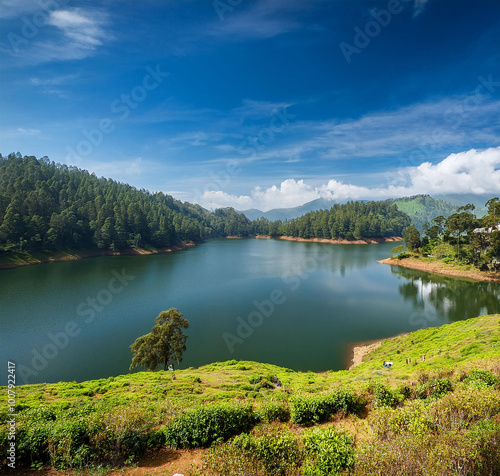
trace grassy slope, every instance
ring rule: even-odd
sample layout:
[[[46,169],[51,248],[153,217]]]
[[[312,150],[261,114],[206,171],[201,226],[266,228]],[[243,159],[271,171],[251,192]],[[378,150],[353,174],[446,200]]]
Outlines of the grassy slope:
[[[268,402],[285,402],[295,395],[303,393],[321,393],[339,386],[354,388],[357,394],[367,396],[369,402],[364,414],[348,416],[318,425],[322,427],[333,425],[348,432],[358,448],[375,441],[371,421],[373,406],[373,384],[382,383],[394,389],[405,385],[415,390],[420,383],[430,377],[451,377],[456,384],[473,368],[491,370],[500,375],[500,314],[470,319],[439,327],[419,330],[408,335],[385,340],[379,348],[365,356],[363,363],[351,371],[323,372],[299,372],[269,364],[244,361],[231,361],[215,363],[195,369],[191,368],[175,372],[176,379],[172,381],[172,372],[143,372],[78,383],[68,382],[20,386],[16,389],[17,413],[23,409],[40,407],[67,408],[66,412],[78,411],[82,404],[91,403],[96,416],[104,419],[105,425],[119,435],[129,427],[150,430],[163,427],[175,417],[198,405],[214,402],[231,401],[253,404],[256,411]],[[191,471],[192,465],[208,455],[208,450],[173,450],[164,448],[145,454],[140,465],[152,470],[144,473],[142,467],[117,469],[113,474],[173,474],[172,470],[185,474],[212,474]],[[305,428],[289,423],[283,429],[278,422],[268,423],[262,422],[256,432],[290,431],[300,436]],[[79,470],[57,471],[46,465],[43,474],[107,474],[108,467],[97,467],[83,473]],[[0,431],[6,427],[7,390],[0,388]],[[280,389],[255,383],[257,375],[270,380],[276,374],[285,387]],[[382,360],[394,361],[393,369],[382,368]],[[436,441],[446,445],[447,441],[439,435]],[[412,358],[412,365],[405,364],[407,358]],[[426,357],[425,363],[419,359],[423,353]],[[29,468],[30,461],[22,461]]]
[[[146,400],[152,404],[164,405],[166,398],[180,408],[215,401],[267,400],[283,393],[279,390],[261,389],[249,382],[253,375],[269,376],[276,375],[290,393],[303,392],[321,392],[342,384],[350,384],[362,391],[369,383],[380,382],[395,384],[407,379],[411,384],[418,372],[424,372],[440,374],[452,370],[458,372],[477,367],[490,369],[498,365],[500,357],[500,315],[489,315],[438,327],[419,330],[408,335],[386,340],[379,348],[365,356],[363,364],[350,371],[324,372],[297,372],[270,364],[242,361],[231,361],[211,364],[195,369],[191,368],[175,372],[176,380],[171,379],[171,372],[143,372],[84,382],[28,385],[17,388],[17,402],[23,406],[36,407],[43,403],[50,406],[65,407],[77,402],[105,400],[116,406],[128,405]],[[5,409],[7,393],[4,387],[0,393],[0,403]],[[394,361],[394,366],[390,370],[382,367],[382,360]],[[405,362],[407,358],[413,359],[409,366]],[[419,358],[425,354],[425,363]]]

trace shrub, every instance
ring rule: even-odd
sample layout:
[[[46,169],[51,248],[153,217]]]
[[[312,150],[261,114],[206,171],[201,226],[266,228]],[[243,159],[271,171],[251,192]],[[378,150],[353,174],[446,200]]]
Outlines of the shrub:
[[[157,425],[158,419],[155,413],[150,409],[141,405],[125,407],[114,407],[102,402],[90,404],[75,404],[69,408],[52,409],[44,406],[24,411],[19,413],[16,440],[19,460],[36,467],[48,463],[57,468],[83,468],[102,463],[120,464],[132,455],[138,455],[148,447],[162,443],[156,430],[150,430]]]
[[[354,474],[360,475],[374,474],[388,476],[423,476],[432,475],[447,476],[464,475],[489,476],[500,473],[500,453],[499,449],[500,433],[500,425],[489,421],[477,423],[470,431],[447,430],[439,434],[429,433],[418,436],[406,434],[397,435],[388,441],[374,440],[362,445],[358,450]]]
[[[235,437],[232,443],[248,454],[262,463],[265,473],[272,476],[288,474],[289,469],[296,470],[300,459],[300,452],[297,437],[285,427],[280,427],[258,437],[254,437],[247,434],[243,434]]]
[[[376,384],[374,388],[375,408],[386,407],[391,407],[395,405],[398,401],[394,393],[388,388],[382,384]]]
[[[429,413],[437,425],[442,429],[464,428],[480,420],[489,418],[500,413],[500,391],[489,388],[475,388],[467,385],[466,387],[458,388],[452,393],[446,395],[440,399],[435,401],[429,409]]]
[[[203,406],[188,412],[176,418],[164,428],[165,440],[165,444],[174,448],[181,448],[204,447],[209,445],[214,442],[226,440],[230,437],[243,432],[248,431],[257,423],[258,419],[251,406],[247,406],[223,404],[214,404]]]
[[[242,451],[240,447],[236,445],[232,441],[223,444],[213,445],[207,453],[203,457],[202,471],[201,474],[205,474],[213,476],[239,476],[243,475],[262,476],[266,476],[266,472],[262,463],[253,455],[247,451]]]
[[[341,470],[348,469],[352,467],[354,460],[354,448],[352,439],[347,433],[339,431],[332,427],[328,428],[317,428],[304,432],[303,436],[306,458],[306,462],[303,469],[303,474],[307,476],[334,475],[339,475]]]
[[[249,378],[249,383],[253,385],[256,384],[258,384],[263,378],[261,375],[255,374]]]
[[[406,404],[404,407],[395,409],[387,407],[383,407],[373,411],[370,415],[369,422],[376,435],[380,438],[386,439],[398,435],[406,433],[414,435],[419,435],[428,433],[432,428],[433,424],[431,418],[427,416],[425,403],[417,400]]]
[[[450,380],[446,378],[447,379],[432,379],[428,380],[425,384],[420,385],[416,390],[416,394],[419,398],[423,399],[428,398],[440,398],[453,390]]]
[[[264,402],[257,412],[260,420],[270,422],[277,420],[281,422],[287,422],[290,418],[290,411],[287,404],[283,402]]]
[[[332,393],[307,396],[299,396],[292,399],[291,404],[291,419],[293,423],[301,425],[310,425],[328,420],[334,414],[339,412],[352,413],[358,411],[360,405],[356,396],[353,391],[340,389]]]
[[[473,369],[469,374],[464,380],[465,384],[472,385],[478,387],[492,387],[500,385],[500,379],[495,375],[491,372],[485,370],[477,369]]]

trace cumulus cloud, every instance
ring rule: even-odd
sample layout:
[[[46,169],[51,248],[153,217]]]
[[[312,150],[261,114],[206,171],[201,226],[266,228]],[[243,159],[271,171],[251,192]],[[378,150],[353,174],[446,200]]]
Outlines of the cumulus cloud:
[[[338,201],[365,199],[380,199],[419,194],[430,194],[434,195],[454,193],[500,194],[500,147],[481,150],[474,149],[450,155],[437,164],[425,162],[417,166],[402,168],[385,176],[386,182],[375,187],[360,186],[332,179],[319,186],[313,186],[302,180],[286,179],[278,186],[274,185],[268,188],[255,187],[248,195],[233,195],[220,190],[206,190],[199,200],[200,204],[208,208],[214,208],[231,206],[241,210],[256,208],[265,211],[275,208],[285,208],[298,206],[315,199],[321,198]]]

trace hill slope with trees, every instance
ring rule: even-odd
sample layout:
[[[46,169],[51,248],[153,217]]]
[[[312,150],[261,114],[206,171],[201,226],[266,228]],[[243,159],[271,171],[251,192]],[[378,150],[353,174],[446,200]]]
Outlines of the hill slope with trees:
[[[4,250],[51,250],[71,247],[119,250],[146,245],[161,247],[171,246],[187,240],[198,241],[204,238],[234,234],[247,235],[251,230],[251,222],[243,215],[237,213],[232,209],[221,209],[211,213],[200,206],[182,202],[162,193],[151,193],[110,179],[102,178],[78,168],[51,162],[46,158],[24,157],[11,155],[7,158],[0,158],[0,247]]]
[[[292,220],[271,222],[264,218],[253,221],[231,208],[218,209],[211,212],[198,205],[182,202],[160,192],[152,193],[106,178],[98,178],[95,174],[74,167],[52,162],[47,158],[22,157],[19,153],[0,158],[0,252],[35,252],[43,250],[85,249],[117,252],[125,249],[149,246],[160,248],[169,247],[187,241],[197,241],[214,237],[263,235],[337,239],[381,238],[391,236],[401,236],[410,223],[409,217],[388,202],[350,202],[346,204],[336,204],[329,210],[314,211]]]

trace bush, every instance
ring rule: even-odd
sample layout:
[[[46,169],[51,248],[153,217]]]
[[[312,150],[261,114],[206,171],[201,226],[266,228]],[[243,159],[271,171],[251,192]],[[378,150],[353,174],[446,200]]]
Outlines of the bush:
[[[377,409],[370,414],[369,421],[370,425],[378,437],[384,439],[403,434],[408,433],[416,436],[426,434],[432,429],[433,425],[432,420],[427,416],[425,403],[417,400],[406,404],[404,407],[395,409],[384,407]]]
[[[491,372],[485,370],[477,369],[473,369],[469,374],[464,380],[465,384],[472,385],[478,387],[492,387],[500,385],[500,379],[495,375]]]
[[[463,475],[486,476],[500,474],[500,424],[487,421],[478,423],[469,431],[447,430],[440,434],[431,433],[416,435],[405,434],[397,435],[389,440],[373,440],[361,446],[358,450],[354,474],[361,476],[368,475],[401,476],[424,476],[431,475],[448,476]]]
[[[476,388],[469,386],[458,388],[452,393],[446,395],[440,399],[435,401],[429,409],[430,414],[438,426],[442,429],[466,428],[477,421],[490,418],[500,413],[500,391],[489,388]]]
[[[328,428],[318,428],[303,432],[303,438],[306,457],[306,462],[303,469],[303,474],[307,476],[334,475],[339,475],[341,470],[348,469],[352,467],[354,460],[354,447],[352,439],[347,433],[339,431],[332,427]]]
[[[296,470],[300,460],[300,452],[297,437],[285,427],[274,429],[270,432],[258,437],[254,437],[247,434],[236,436],[233,440],[234,445],[246,452],[251,458],[255,458],[262,463],[265,473],[271,476],[288,474],[289,469]]]
[[[102,463],[120,464],[132,455],[138,455],[148,447],[163,443],[156,431],[150,429],[157,425],[158,419],[155,412],[141,404],[128,407],[113,407],[103,402],[90,404],[76,404],[69,408],[52,409],[42,406],[18,413],[16,442],[19,460],[35,467],[48,463],[57,468],[84,468]]]
[[[332,393],[307,396],[299,396],[292,399],[291,404],[291,419],[293,423],[301,425],[310,425],[326,421],[334,414],[339,412],[348,413],[354,413],[358,410],[360,405],[354,392],[348,390],[340,389]]]
[[[248,431],[259,421],[251,406],[234,405],[224,404],[214,404],[201,407],[186,413],[176,418],[168,425],[164,428],[165,440],[165,444],[174,448],[183,448],[204,447],[209,446],[212,442],[222,441],[240,433]]]
[[[395,405],[398,401],[394,393],[388,388],[382,384],[376,384],[374,388],[375,408],[387,407],[391,407]]]
[[[425,384],[420,385],[416,390],[416,394],[419,398],[423,399],[428,398],[440,398],[453,390],[450,380],[446,378],[447,379],[432,379],[428,380]]]
[[[264,402],[257,412],[260,420],[270,422],[276,421],[285,422],[290,419],[290,411],[287,404],[282,402]]]
[[[232,440],[226,443],[217,445],[213,445],[207,453],[203,457],[202,471],[199,473],[213,476],[239,476],[243,475],[262,476],[267,476],[263,464],[253,455],[247,451],[243,451]]]

